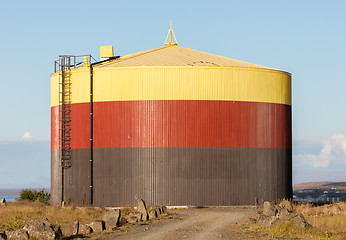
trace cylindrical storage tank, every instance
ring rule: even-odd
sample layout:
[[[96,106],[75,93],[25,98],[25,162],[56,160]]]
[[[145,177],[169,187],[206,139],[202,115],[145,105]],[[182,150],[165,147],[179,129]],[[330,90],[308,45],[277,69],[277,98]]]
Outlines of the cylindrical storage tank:
[[[93,92],[92,118],[93,164],[93,204],[101,206],[114,206],[134,204],[137,198],[142,198],[149,204],[206,206],[217,205],[252,205],[257,198],[259,202],[292,197],[292,149],[291,126],[291,75],[286,72],[198,51],[174,45],[165,46],[97,64],[93,68],[93,82],[90,84],[90,66],[83,66],[70,71],[72,99],[71,110],[72,117],[71,126],[71,167],[64,170],[64,199],[79,204],[90,202],[90,85]],[[52,174],[51,193],[53,202],[61,202],[61,168],[59,154],[59,72],[51,76],[52,164]]]

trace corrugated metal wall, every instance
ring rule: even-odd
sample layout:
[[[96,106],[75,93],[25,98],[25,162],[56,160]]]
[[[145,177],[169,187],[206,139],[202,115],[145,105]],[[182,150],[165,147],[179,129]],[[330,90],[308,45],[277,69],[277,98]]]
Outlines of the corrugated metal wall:
[[[234,205],[253,204],[255,196],[261,201],[287,197],[291,197],[292,172],[291,133],[291,77],[284,72],[261,69],[253,69],[225,67],[144,67],[94,68],[94,200],[96,205],[112,206],[135,203],[135,197],[142,197],[150,204],[183,205]],[[72,143],[73,153],[72,168],[66,171],[65,196],[78,203],[89,197],[88,187],[89,183],[89,116],[89,87],[88,69],[81,69],[72,74],[73,98],[72,117]],[[56,136],[57,97],[52,94],[52,199],[58,199],[59,182],[53,178],[59,174],[56,170],[58,140]],[[56,90],[56,77],[52,75],[52,92]]]

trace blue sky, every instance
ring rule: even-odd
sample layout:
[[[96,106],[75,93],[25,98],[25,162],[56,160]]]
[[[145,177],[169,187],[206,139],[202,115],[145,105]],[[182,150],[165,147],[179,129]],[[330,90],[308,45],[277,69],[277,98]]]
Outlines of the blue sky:
[[[346,82],[344,70],[346,66],[346,1],[276,1],[114,1],[36,1],[1,1],[0,6],[0,49],[1,91],[0,98],[1,106],[0,131],[0,188],[11,187],[46,187],[50,185],[50,151],[49,147],[50,129],[50,75],[53,71],[53,63],[60,54],[90,54],[99,59],[99,45],[115,45],[115,55],[123,55],[153,48],[163,45],[169,26],[169,20],[173,19],[173,26],[179,45],[240,60],[280,69],[291,72],[293,77],[293,157],[294,163],[293,174],[295,183],[304,181],[329,180],[346,181],[346,95]]]

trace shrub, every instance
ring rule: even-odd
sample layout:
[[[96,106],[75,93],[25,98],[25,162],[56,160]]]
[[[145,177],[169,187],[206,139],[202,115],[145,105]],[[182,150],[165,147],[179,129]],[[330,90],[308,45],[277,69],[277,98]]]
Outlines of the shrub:
[[[38,191],[33,189],[22,189],[20,192],[19,200],[23,200],[36,201],[47,203],[50,199],[50,193],[44,191],[44,189]]]

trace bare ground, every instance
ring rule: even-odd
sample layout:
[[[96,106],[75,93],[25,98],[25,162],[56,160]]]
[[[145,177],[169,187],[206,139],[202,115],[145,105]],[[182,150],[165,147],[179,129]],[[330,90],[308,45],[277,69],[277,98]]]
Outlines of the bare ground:
[[[245,238],[237,231],[241,228],[241,224],[256,213],[256,210],[252,208],[195,208],[191,209],[169,210],[169,216],[159,220],[156,220],[150,223],[137,226],[129,227],[112,232],[108,232],[97,235],[92,235],[91,239],[130,239],[128,240],[148,239],[152,240],[159,239],[171,240],[180,239],[243,239]]]

